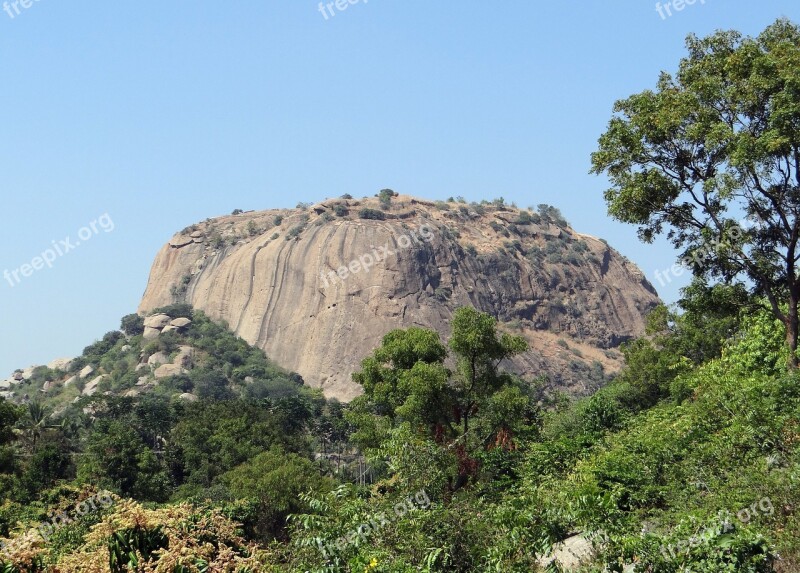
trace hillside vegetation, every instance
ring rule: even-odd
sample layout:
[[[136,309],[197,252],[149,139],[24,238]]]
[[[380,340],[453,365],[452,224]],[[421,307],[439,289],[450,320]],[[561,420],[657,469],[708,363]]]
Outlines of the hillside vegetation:
[[[365,395],[345,407],[291,382],[291,375],[271,370],[265,357],[194,313],[194,328],[182,341],[203,347],[201,331],[215,331],[218,343],[206,347],[204,374],[187,377],[201,385],[211,371],[227,382],[196,402],[185,402],[164,389],[129,398],[109,393],[82,399],[57,417],[36,401],[23,406],[2,402],[3,504],[0,525],[7,540],[1,555],[7,571],[344,571],[406,572],[533,571],[557,542],[579,533],[594,544],[595,555],[583,571],[619,570],[633,564],[640,571],[772,571],[795,571],[797,566],[800,385],[797,375],[786,373],[782,326],[737,288],[693,286],[679,316],[662,307],[650,315],[649,335],[624,347],[628,366],[615,381],[590,398],[574,401],[541,392],[541,381],[524,381],[497,368],[500,361],[525,348],[521,338],[499,332],[495,320],[471,309],[458,310],[447,345],[432,331],[416,328],[390,332],[356,375]],[[141,345],[139,334],[121,338],[98,355],[94,344],[83,357],[99,364],[120,364],[120,347]],[[230,363],[230,352],[241,352],[245,360],[226,374],[213,366]],[[235,381],[246,373],[254,378],[236,393]],[[108,370],[114,388],[121,368]],[[451,370],[444,363],[448,354],[457,366]],[[101,494],[107,503],[86,504]]]

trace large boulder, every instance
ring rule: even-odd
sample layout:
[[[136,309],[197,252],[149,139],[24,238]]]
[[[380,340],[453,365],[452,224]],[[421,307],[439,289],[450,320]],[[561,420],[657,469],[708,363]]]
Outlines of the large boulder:
[[[162,330],[155,328],[145,326],[143,334],[143,338],[146,340],[151,340],[157,338],[160,334]]]
[[[180,346],[179,351],[172,361],[172,363],[186,368],[191,368],[193,363],[194,353],[194,348],[190,346]]]
[[[91,396],[95,394],[97,390],[100,383],[108,377],[105,375],[100,375],[85,385],[82,394],[86,396]]]
[[[160,365],[173,363],[168,355],[162,352],[156,352],[149,357],[147,363],[151,368],[155,368]]]
[[[144,322],[144,326],[147,327],[161,329],[171,323],[172,318],[165,314],[156,314],[145,318]]]
[[[59,358],[61,359],[56,359],[47,364],[47,367],[53,370],[57,370],[68,371],[72,364],[72,359],[68,358]]]
[[[171,321],[170,325],[176,328],[185,328],[193,322],[189,319],[184,317],[180,317]]]
[[[180,375],[189,373],[188,371],[182,367],[178,365],[172,364],[164,364],[154,371],[154,375],[156,379],[168,378],[168,377]]]
[[[81,379],[86,378],[95,372],[95,367],[91,365],[87,365],[80,371],[79,376]]]
[[[545,568],[554,561],[565,571],[572,571],[589,562],[595,554],[595,549],[591,541],[583,535],[574,535],[553,546],[551,554],[538,560],[541,566]]]

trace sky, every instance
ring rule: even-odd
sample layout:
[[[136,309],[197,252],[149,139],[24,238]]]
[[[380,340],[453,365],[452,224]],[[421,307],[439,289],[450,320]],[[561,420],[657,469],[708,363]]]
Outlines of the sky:
[[[363,0],[326,7],[312,0],[209,2],[17,0],[0,6],[0,240],[0,379],[18,368],[76,355],[138,307],[156,251],[176,232],[193,223],[236,210],[283,208],[349,193],[360,198],[384,188],[435,200],[460,195],[471,201],[501,197],[523,206],[547,203],[557,206],[576,230],[603,238],[640,267],[666,302],[675,302],[688,277],[655,278],[675,263],[677,253],[665,242],[640,244],[635,228],[609,219],[603,197],[607,179],[589,174],[590,156],[610,118],[614,101],[654,86],[660,70],[674,71],[685,52],[685,36],[732,28],[754,36],[781,15],[800,22],[800,4],[795,0],[701,0],[659,13],[651,0],[577,1],[506,0],[502,1]]]

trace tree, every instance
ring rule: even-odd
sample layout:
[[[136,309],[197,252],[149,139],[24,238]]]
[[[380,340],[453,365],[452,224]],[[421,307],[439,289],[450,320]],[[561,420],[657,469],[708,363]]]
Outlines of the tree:
[[[135,313],[124,316],[121,320],[121,330],[126,334],[130,336],[142,335],[144,331],[144,318]]]
[[[408,432],[434,442],[456,456],[458,464],[456,480],[449,485],[454,489],[461,487],[477,469],[476,455],[493,441],[509,443],[515,424],[529,405],[531,398],[518,391],[511,376],[499,370],[501,361],[527,349],[523,338],[506,334],[497,335],[495,318],[465,306],[454,313],[449,346],[455,356],[457,369],[453,372],[444,366],[448,351],[436,332],[415,327],[390,332],[376,351],[362,362],[362,370],[353,374],[353,379],[364,387],[364,394],[352,402],[347,418],[357,428],[351,439],[364,447],[375,448],[397,440],[389,439]],[[497,441],[499,431],[505,436]]]
[[[592,173],[607,173],[613,186],[604,193],[612,218],[639,226],[639,238],[648,243],[664,231],[695,275],[752,285],[751,291],[765,297],[774,316],[785,324],[790,369],[797,369],[798,326],[800,233],[800,28],[786,20],[778,20],[754,39],[733,31],[719,32],[702,39],[690,34],[686,42],[689,55],[681,60],[676,77],[662,72],[655,91],[647,90],[615,103],[614,114],[592,157]],[[743,228],[738,222],[743,216],[753,223]]]
[[[23,414],[23,409],[0,397],[0,493],[7,494],[13,482],[13,478],[11,477],[17,468],[14,456],[13,442],[15,438],[14,426]]]
[[[259,454],[240,465],[220,476],[217,481],[226,487],[236,499],[247,500],[255,505],[255,510],[244,524],[250,535],[261,541],[269,541],[275,538],[285,538],[286,519],[288,515],[308,511],[309,507],[300,500],[300,496],[312,490],[322,493],[331,489],[329,480],[320,476],[318,470],[311,461],[296,454],[284,452],[281,448],[275,447]]]
[[[526,350],[527,344],[522,337],[503,334],[498,337],[496,330],[496,320],[487,314],[470,307],[457,309],[452,322],[452,335],[448,345],[457,357],[457,374],[454,385],[457,407],[457,417],[463,420],[463,432],[465,436],[469,431],[469,421],[481,404],[485,402],[494,394],[512,382],[508,373],[498,371],[499,364],[504,360]]]

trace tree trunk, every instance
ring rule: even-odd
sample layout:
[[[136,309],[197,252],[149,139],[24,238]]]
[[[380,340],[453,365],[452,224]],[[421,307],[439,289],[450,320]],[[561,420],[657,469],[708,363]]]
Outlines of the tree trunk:
[[[788,369],[791,371],[797,370],[798,366],[797,347],[798,349],[798,298],[796,292],[791,292],[789,298],[789,305],[786,320],[786,343],[790,352],[788,363]]]

